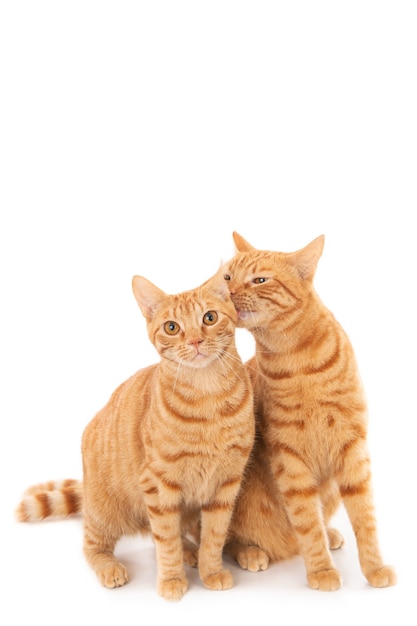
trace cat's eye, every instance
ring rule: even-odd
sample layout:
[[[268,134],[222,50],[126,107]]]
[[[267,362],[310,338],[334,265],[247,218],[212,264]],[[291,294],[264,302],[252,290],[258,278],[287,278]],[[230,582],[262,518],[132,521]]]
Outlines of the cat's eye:
[[[265,283],[268,279],[264,277],[256,277],[258,278],[254,278],[252,282],[255,284],[261,284]]]
[[[218,319],[218,315],[216,311],[209,311],[204,315],[203,320],[204,324],[208,325],[212,325],[215,324]]]
[[[170,335],[175,335],[179,332],[180,328],[179,324],[177,322],[173,321],[169,321],[165,322],[163,327],[164,327],[165,332]]]
[[[228,274],[224,274],[224,280],[229,281],[231,280],[231,276]]]

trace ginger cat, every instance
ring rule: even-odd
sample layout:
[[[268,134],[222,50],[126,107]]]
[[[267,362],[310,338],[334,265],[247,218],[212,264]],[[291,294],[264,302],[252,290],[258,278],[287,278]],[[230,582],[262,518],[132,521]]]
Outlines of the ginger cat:
[[[256,355],[247,363],[254,386],[256,420],[260,435],[256,440],[248,477],[242,487],[231,526],[227,549],[244,568],[256,571],[267,567],[269,560],[278,561],[299,554],[303,555],[309,587],[321,590],[337,590],[341,585],[341,576],[334,566],[329,550],[342,546],[343,539],[338,531],[327,526],[342,499],[356,536],[361,568],[370,585],[381,587],[395,584],[396,576],[393,568],[384,565],[379,549],[371,486],[370,460],[367,445],[367,408],[352,347],[346,334],[315,292],[313,285],[315,270],[323,249],[324,237],[319,237],[298,252],[290,253],[257,250],[238,234],[233,233],[237,254],[221,269],[238,313],[238,326],[249,330],[256,340]]]
[[[147,322],[148,336],[160,355],[160,362],[137,372],[114,392],[108,403],[87,426],[82,437],[83,481],[48,482],[31,488],[16,510],[19,521],[30,521],[82,512],[84,528],[84,552],[102,584],[110,588],[124,585],[128,579],[125,567],[114,556],[115,543],[124,535],[152,532],[156,551],[159,594],[169,600],[180,600],[188,587],[183,561],[195,566],[196,559],[185,533],[190,524],[202,525],[198,559],[199,574],[205,586],[211,589],[226,589],[232,587],[232,575],[222,564],[222,552],[235,501],[254,440],[253,394],[249,376],[236,350],[235,331],[237,316],[225,282],[174,295],[167,295],[143,277],[135,276],[133,280],[134,295]]]

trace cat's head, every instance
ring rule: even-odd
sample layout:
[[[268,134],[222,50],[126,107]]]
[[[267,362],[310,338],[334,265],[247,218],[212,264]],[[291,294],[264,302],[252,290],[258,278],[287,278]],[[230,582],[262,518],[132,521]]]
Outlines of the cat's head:
[[[273,251],[258,250],[251,245],[238,233],[234,232],[233,236],[236,249],[236,255],[222,267],[221,272],[229,290],[238,314],[238,326],[252,330],[256,330],[264,327],[296,307],[300,307],[302,302],[312,290],[312,284],[317,264],[322,252],[324,244],[324,235],[320,236],[303,248],[295,252],[289,253]]]
[[[237,314],[231,299],[227,285],[222,276],[211,279],[196,289],[173,295],[167,294],[145,278],[134,275],[132,282],[134,296],[146,320],[149,338],[162,358],[191,367],[200,369],[205,367],[217,359],[222,358],[229,348],[235,345],[235,331],[237,320]]]

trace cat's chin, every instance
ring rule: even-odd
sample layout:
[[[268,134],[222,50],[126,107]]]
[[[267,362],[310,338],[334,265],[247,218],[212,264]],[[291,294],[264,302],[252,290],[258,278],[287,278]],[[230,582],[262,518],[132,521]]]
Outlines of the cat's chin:
[[[203,369],[207,367],[215,360],[216,356],[214,355],[205,355],[200,353],[195,355],[192,359],[188,360],[184,360],[180,363],[193,369]]]

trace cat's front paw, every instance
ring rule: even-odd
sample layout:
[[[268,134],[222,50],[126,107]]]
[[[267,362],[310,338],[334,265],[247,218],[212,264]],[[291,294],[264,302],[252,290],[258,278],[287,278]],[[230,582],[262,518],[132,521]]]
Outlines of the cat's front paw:
[[[165,599],[173,601],[177,601],[181,599],[187,590],[188,586],[187,581],[185,577],[180,577],[176,578],[164,579],[158,581],[158,593]]]
[[[122,586],[128,582],[128,577],[126,569],[121,563],[117,562],[116,563],[107,565],[103,568],[97,573],[100,583],[104,586],[108,588],[113,588]]]
[[[333,591],[337,590],[341,587],[342,583],[341,577],[339,573],[336,569],[329,569],[325,570],[322,570],[311,572],[307,575],[308,585],[313,589],[324,591]]]
[[[213,574],[208,575],[202,578],[204,585],[208,588],[212,590],[220,590],[229,589],[233,587],[233,579],[230,571],[224,569],[220,571]]]
[[[367,572],[366,577],[368,581],[372,586],[381,588],[384,587],[395,585],[397,581],[396,571],[391,566],[384,566],[372,572]]]
[[[337,529],[333,528],[327,528],[327,533],[329,544],[329,548],[332,550],[340,549],[343,546],[344,542],[344,538],[340,532]]]
[[[263,550],[256,546],[245,546],[240,548],[236,555],[236,559],[239,564],[241,568],[252,572],[256,572],[266,570],[269,564],[269,558]]]

